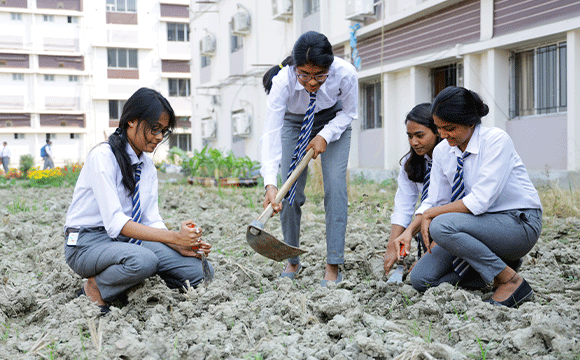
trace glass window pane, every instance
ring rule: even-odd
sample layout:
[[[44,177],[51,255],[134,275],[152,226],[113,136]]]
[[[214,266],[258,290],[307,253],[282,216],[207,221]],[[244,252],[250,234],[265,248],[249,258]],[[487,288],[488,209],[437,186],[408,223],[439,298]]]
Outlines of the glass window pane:
[[[167,40],[170,41],[176,41],[177,36],[176,35],[176,24],[174,23],[167,23]]]
[[[169,89],[169,96],[177,96],[177,79],[168,79]]]
[[[117,0],[117,11],[125,11],[126,9],[125,4],[125,0]]]
[[[187,84],[185,80],[187,79],[179,79],[179,96],[185,97],[186,95],[187,97],[186,92],[187,91],[186,86]]]
[[[134,12],[136,11],[136,1],[134,0],[127,0],[127,11]]]
[[[117,64],[119,68],[126,68],[127,66],[127,49],[118,49],[118,64]]]
[[[566,43],[561,43],[559,51],[559,82],[560,94],[559,101],[560,111],[567,111],[567,50]]]
[[[189,33],[190,31],[189,24],[185,24],[186,40],[188,43],[190,40]]]
[[[118,104],[117,100],[109,100],[109,119],[115,120],[119,118],[118,115]]]
[[[112,50],[111,48],[107,50],[108,56],[108,67],[116,67],[117,62],[116,61],[116,49],[113,48]]]
[[[376,97],[376,109],[375,111],[377,115],[376,118],[376,127],[378,128],[382,128],[382,114],[381,107],[382,101],[381,88],[381,84],[380,82],[376,84],[375,83],[376,94],[375,99]]]
[[[185,33],[183,24],[176,24],[177,30],[177,40],[180,41],[185,41]]]
[[[129,62],[129,67],[132,68],[137,69],[138,67],[138,50],[136,49],[130,49],[128,50]]]

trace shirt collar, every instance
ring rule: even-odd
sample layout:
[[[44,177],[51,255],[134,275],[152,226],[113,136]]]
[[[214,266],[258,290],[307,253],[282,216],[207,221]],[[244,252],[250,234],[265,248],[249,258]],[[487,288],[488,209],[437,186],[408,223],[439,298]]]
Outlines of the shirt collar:
[[[132,166],[133,165],[138,164],[138,163],[143,162],[136,154],[135,152],[129,143],[127,141],[126,150],[130,158]],[[141,156],[144,156],[142,152]]]
[[[478,154],[479,150],[479,140],[480,142],[479,136],[480,132],[481,124],[476,124],[478,125],[475,125],[474,131],[470,139],[466,148],[465,152],[468,152],[472,154]],[[463,154],[457,145],[449,148],[450,153],[452,153],[456,156],[460,156]]]

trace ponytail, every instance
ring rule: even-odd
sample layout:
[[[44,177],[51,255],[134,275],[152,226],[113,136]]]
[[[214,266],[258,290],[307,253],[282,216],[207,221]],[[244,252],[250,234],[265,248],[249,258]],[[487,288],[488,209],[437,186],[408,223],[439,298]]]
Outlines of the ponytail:
[[[283,60],[279,65],[274,66],[266,72],[266,73],[263,77],[263,85],[266,93],[269,94],[270,91],[272,86],[272,80],[284,66],[289,65],[293,65],[293,56],[289,56]]]
[[[129,155],[126,150],[127,142],[127,136],[126,129],[117,128],[114,133],[109,136],[108,142],[120,168],[122,175],[122,183],[131,195],[135,192],[136,182],[134,178],[134,172]]]

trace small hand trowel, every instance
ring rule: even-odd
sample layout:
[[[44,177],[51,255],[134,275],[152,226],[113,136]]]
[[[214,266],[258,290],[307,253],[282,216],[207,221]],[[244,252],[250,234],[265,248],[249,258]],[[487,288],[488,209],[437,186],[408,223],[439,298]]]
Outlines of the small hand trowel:
[[[206,257],[205,252],[201,249],[199,244],[192,247],[192,250],[197,251],[195,252],[201,256],[203,273],[204,279],[204,287],[206,287],[207,289],[208,284],[212,281],[213,277],[210,270],[209,264]],[[187,225],[192,228],[196,225],[194,224]]]
[[[386,283],[396,282],[394,283],[401,283],[403,279],[404,269],[405,268],[404,263],[404,258],[406,255],[405,253],[403,244],[401,244],[400,249],[400,258],[397,262],[397,266],[393,273],[389,278]]]

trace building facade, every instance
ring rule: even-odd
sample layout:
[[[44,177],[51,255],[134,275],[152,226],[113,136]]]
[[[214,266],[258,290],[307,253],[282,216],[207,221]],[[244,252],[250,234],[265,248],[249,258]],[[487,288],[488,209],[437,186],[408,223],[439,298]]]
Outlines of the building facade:
[[[0,141],[7,141],[13,150],[10,167],[18,167],[20,155],[33,154],[37,164],[41,164],[40,149],[48,138],[52,140],[56,166],[76,162],[83,162],[91,148],[105,140],[116,128],[125,100],[140,87],[151,87],[161,92],[170,101],[178,118],[178,125],[174,135],[154,155],[154,161],[161,161],[171,144],[191,151],[191,102],[190,71],[191,49],[189,38],[189,1],[119,0],[88,1],[78,0],[51,1],[46,0],[2,0],[0,4]]]
[[[431,102],[440,90],[449,85],[464,86],[479,93],[490,108],[490,114],[483,119],[484,126],[497,126],[508,132],[525,164],[531,172],[561,175],[580,171],[580,43],[580,0],[289,0],[192,1],[192,81],[194,90],[193,127],[193,148],[211,146],[260,159],[259,140],[264,119],[266,98],[260,78],[269,67],[277,64],[290,53],[294,42],[303,31],[314,30],[327,34],[336,54],[359,65],[360,96],[359,119],[353,123],[353,138],[349,163],[350,172],[360,172],[369,177],[386,178],[397,170],[400,158],[408,151],[404,122],[407,112],[418,103]]]

